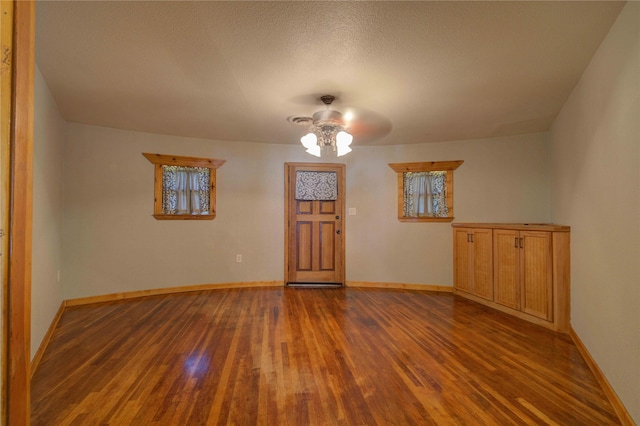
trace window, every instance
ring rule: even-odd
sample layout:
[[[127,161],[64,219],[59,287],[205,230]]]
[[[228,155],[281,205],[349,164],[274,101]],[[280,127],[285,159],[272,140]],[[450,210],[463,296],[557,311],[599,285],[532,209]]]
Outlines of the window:
[[[225,160],[142,153],[155,166],[154,181],[154,218],[161,220],[167,219],[188,220],[210,220],[216,217],[215,203],[216,199],[216,169],[223,164]]]
[[[461,165],[464,161],[448,161],[442,162],[394,163],[388,165],[398,174],[398,217],[400,221],[448,222],[453,220],[453,171]]]

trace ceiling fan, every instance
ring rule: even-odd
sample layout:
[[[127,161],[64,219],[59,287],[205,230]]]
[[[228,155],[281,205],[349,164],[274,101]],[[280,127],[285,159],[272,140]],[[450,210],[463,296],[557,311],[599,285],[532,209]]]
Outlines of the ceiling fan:
[[[326,106],[326,110],[321,110],[315,113],[311,117],[305,116],[291,116],[287,118],[290,123],[308,127],[310,132],[301,138],[301,143],[307,150],[306,152],[317,157],[321,157],[322,150],[329,147],[336,151],[338,157],[353,151],[349,146],[352,143],[353,137],[349,131],[349,121],[338,111],[331,109],[331,105],[336,97],[332,95],[324,95],[319,98]]]

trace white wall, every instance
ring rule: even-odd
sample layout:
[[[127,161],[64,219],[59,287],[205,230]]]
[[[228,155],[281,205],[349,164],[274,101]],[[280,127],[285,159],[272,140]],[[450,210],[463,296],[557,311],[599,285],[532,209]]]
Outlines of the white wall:
[[[412,283],[453,286],[453,237],[450,223],[406,223],[397,221],[397,175],[387,163],[429,161],[465,160],[454,173],[454,214],[456,222],[548,222],[550,217],[548,193],[548,150],[546,133],[479,140],[366,148],[356,150],[347,157],[347,207],[356,207],[357,215],[347,218],[347,279],[357,281]]]
[[[70,123],[65,148],[64,295],[66,299],[121,292],[195,284],[284,280],[284,162],[313,161],[300,145],[279,145],[212,141],[142,133]],[[466,160],[455,173],[455,211],[458,219],[468,221],[548,221],[550,214],[548,191],[548,147],[546,133],[495,139],[386,147],[357,147],[344,159],[347,166],[347,206],[357,208],[357,216],[346,217],[347,280],[452,285],[452,232],[449,224],[401,223],[397,221],[396,175],[386,164],[393,162],[448,160]],[[153,167],[141,152],[221,158],[228,161],[218,169],[217,218],[212,221],[158,221],[151,216],[153,207]],[[243,254],[243,263],[235,263],[235,254]]]
[[[553,125],[550,142],[552,163],[552,219],[572,226],[572,276],[571,291],[572,325],[636,422],[640,423],[640,124],[640,3],[630,2],[625,7],[597,52]]]
[[[63,300],[62,281],[58,279],[58,271],[62,272],[62,237],[63,195],[62,188],[63,148],[66,125],[39,69],[35,69],[35,114],[33,168],[34,172],[33,183],[33,218],[32,275],[31,336],[31,356],[33,357],[57,312]]]

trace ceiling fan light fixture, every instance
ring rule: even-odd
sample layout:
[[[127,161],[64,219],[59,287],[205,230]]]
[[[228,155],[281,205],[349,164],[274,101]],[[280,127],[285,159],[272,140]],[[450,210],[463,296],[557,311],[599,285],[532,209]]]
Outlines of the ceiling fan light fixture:
[[[309,133],[300,139],[301,143],[307,150],[306,152],[317,157],[321,157],[322,150],[326,147],[331,147],[338,156],[345,155],[353,150],[349,147],[353,139],[352,135],[348,133],[342,114],[338,111],[328,109],[335,98],[329,94],[321,97],[322,102],[327,106],[327,110],[322,110],[314,113],[312,117],[298,117],[294,116],[287,118],[290,123],[303,125],[310,122]]]

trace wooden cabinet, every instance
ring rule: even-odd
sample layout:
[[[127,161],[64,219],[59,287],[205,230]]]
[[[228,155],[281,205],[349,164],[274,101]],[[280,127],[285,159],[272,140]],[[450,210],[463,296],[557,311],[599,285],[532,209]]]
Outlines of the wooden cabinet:
[[[521,294],[519,286],[520,278],[520,258],[521,250],[519,247],[519,231],[513,230],[497,229],[493,231],[493,249],[496,254],[493,267],[494,269],[494,301],[499,304],[515,309],[519,310],[521,305]]]
[[[455,245],[454,243],[455,280],[458,289],[489,300],[493,300],[493,268],[492,245],[492,231],[489,229],[455,229],[454,233]]]
[[[548,321],[553,321],[552,301],[553,303],[552,284],[551,233],[540,231],[524,231],[497,229],[493,231],[494,267],[495,274],[494,285],[494,302],[515,309]]]
[[[457,294],[555,330],[567,332],[569,327],[569,227],[543,224],[530,225],[522,224],[454,224],[454,289]],[[476,247],[472,241],[480,242]]]

